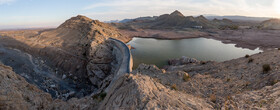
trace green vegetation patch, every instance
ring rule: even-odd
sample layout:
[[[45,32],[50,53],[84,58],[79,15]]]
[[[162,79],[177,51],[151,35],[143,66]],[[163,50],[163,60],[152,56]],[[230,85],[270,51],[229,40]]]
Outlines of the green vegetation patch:
[[[263,68],[263,72],[266,73],[272,70],[271,69],[271,68],[269,64],[265,64],[261,67]]]

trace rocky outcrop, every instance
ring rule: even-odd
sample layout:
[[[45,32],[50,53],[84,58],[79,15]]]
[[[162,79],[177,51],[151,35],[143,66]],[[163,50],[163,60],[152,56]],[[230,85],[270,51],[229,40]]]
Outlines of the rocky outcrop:
[[[24,110],[31,109],[35,109],[41,105],[47,105],[49,101],[52,101],[51,95],[47,93],[45,93],[38,89],[37,87],[26,82],[25,79],[18,75],[13,72],[11,67],[8,67],[4,65],[0,64],[0,109],[13,109],[17,110],[21,109]]]
[[[269,19],[271,20],[267,20],[263,22],[260,24],[260,28],[265,29],[273,29],[277,30],[280,29],[280,20],[278,19]]]
[[[185,65],[193,63],[198,63],[199,61],[193,58],[189,58],[184,56],[181,57],[183,58],[171,59],[167,62],[169,63],[167,64],[175,66],[178,65],[176,66],[181,65]]]
[[[65,68],[66,70],[70,67],[76,67],[74,68],[81,67],[77,69],[88,70],[85,68],[93,68],[93,70],[97,70],[99,73],[101,69],[104,73],[108,73],[111,71],[109,67],[113,59],[112,54],[112,47],[109,41],[106,41],[109,37],[119,39],[123,41],[127,41],[128,39],[120,34],[116,29],[105,23],[100,22],[97,20],[92,20],[84,16],[79,15],[79,16],[71,18],[54,30],[45,32],[39,35],[39,42],[43,42],[53,46],[61,48],[66,51],[77,56],[79,56],[89,61],[74,62],[70,63],[73,64],[67,68]],[[83,73],[77,73],[75,69],[71,72],[74,74],[79,74],[88,73],[92,71],[80,71]],[[85,63],[86,66],[80,66],[78,65]],[[61,66],[62,65],[67,62],[62,62]],[[54,39],[54,37],[58,38],[60,39]]]
[[[244,93],[235,95],[230,98],[226,101],[224,107],[223,105],[222,109],[268,109],[275,110],[280,109],[280,83],[277,83],[276,85],[270,86],[265,87],[259,90],[253,91],[248,91]]]
[[[89,74],[89,78],[93,84],[98,85],[99,89],[99,92],[96,93],[98,93],[105,89],[105,87],[109,86],[108,87],[106,90],[107,93],[108,88],[112,87],[111,86],[118,78],[126,73],[130,73],[132,70],[133,65],[133,61],[131,53],[129,48],[121,41],[116,39],[111,38],[107,40],[110,41],[113,47],[110,48],[112,48],[112,53],[111,53],[114,59],[115,60],[109,61],[112,69],[106,73],[99,69],[98,71],[98,67],[94,68],[88,68]],[[106,50],[108,51],[106,52],[111,52],[111,51]],[[104,58],[104,57],[105,56],[101,57]]]
[[[164,78],[159,77],[160,80],[168,78],[173,78],[168,81],[172,81],[177,84],[178,90],[185,91],[185,93],[191,94],[202,97],[207,98],[215,103],[215,108],[222,109],[225,105],[230,108],[228,105],[232,104],[233,109],[247,109],[246,107],[254,109],[254,107],[265,109],[278,108],[280,107],[274,105],[278,103],[277,98],[271,98],[273,96],[280,91],[276,89],[269,91],[265,88],[270,88],[278,83],[279,83],[279,60],[279,50],[266,51],[266,52],[254,55],[249,58],[241,58],[219,63],[215,62],[210,62],[200,63],[192,65],[188,65],[170,66],[166,68],[166,72],[176,73],[178,71],[188,72],[189,76],[187,82],[184,82],[184,80],[179,80],[173,81],[176,74],[170,74],[167,76],[163,75]],[[268,73],[264,73],[262,66],[265,64],[269,64],[272,69]],[[260,103],[258,102],[253,102],[253,100],[257,100],[265,99],[265,107],[263,103],[261,108],[256,106]],[[248,61],[253,58],[253,63]],[[269,101],[269,97],[273,100],[274,101]],[[237,101],[240,100],[240,103]]]
[[[206,102],[205,100],[186,94],[173,90],[171,90],[147,76],[143,75],[135,74],[137,75],[129,74],[125,75],[127,76],[120,77],[107,94],[107,96],[102,103],[99,108],[99,110],[122,109],[180,109],[184,110],[189,109],[213,109],[211,105]]]

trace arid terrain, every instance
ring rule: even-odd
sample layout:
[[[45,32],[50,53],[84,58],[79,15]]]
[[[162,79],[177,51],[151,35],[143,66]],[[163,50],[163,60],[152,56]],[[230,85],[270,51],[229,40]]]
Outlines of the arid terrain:
[[[262,23],[250,25],[250,28],[244,28],[236,23],[227,19],[219,20],[215,19],[211,21],[202,16],[194,17],[186,17],[177,10],[171,14],[167,14],[138,21],[136,20],[126,23],[114,23],[108,24],[79,15],[71,18],[56,28],[50,29],[0,31],[0,60],[3,64],[0,64],[0,109],[17,110],[35,110],[39,109],[50,110],[78,110],[145,109],[149,109],[186,110],[190,109],[201,110],[208,110],[223,109],[221,110],[252,109],[277,110],[280,109],[280,51],[280,30],[270,28],[270,21],[265,21]],[[138,37],[164,39],[179,39],[203,37],[220,40],[225,43],[232,43],[239,47],[254,49],[259,47],[265,51],[251,56],[247,55],[243,57],[224,62],[202,61],[186,57],[170,60],[168,65],[163,68],[159,68],[154,65],[141,64],[134,70],[130,70],[132,62],[130,58],[131,54],[124,51],[127,47],[122,48],[114,41],[126,42],[130,41],[134,37]],[[278,24],[273,23],[273,28]]]
[[[275,48],[280,47],[280,43],[279,40],[280,36],[280,32],[278,27],[276,27],[280,25],[280,20],[276,19],[267,20],[260,23],[252,23],[234,22],[228,19],[219,20],[217,19],[212,20],[208,20],[202,16],[196,17],[184,17],[184,15],[177,10],[169,15],[168,14],[162,15],[154,19],[150,19],[140,20],[136,19],[129,22],[123,23],[112,23],[119,28],[121,33],[130,37],[154,38],[159,39],[177,39],[196,38],[201,37],[215,39],[222,41],[224,43],[231,43],[235,44],[239,47],[254,49],[258,47],[267,48]],[[177,25],[182,23],[180,22],[188,22],[187,27],[183,25]],[[194,26],[202,26],[202,28],[197,28]],[[166,26],[161,26],[162,24],[166,24]],[[190,21],[189,18],[193,18]],[[164,23],[157,23],[162,22]]]

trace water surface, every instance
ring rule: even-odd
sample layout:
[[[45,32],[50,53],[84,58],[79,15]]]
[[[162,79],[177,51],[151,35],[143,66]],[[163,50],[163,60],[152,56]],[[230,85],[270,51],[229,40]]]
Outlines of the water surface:
[[[202,61],[210,61],[208,60],[220,62],[237,58],[242,57],[244,57],[246,54],[251,55],[256,53],[263,52],[262,51],[258,49],[252,50],[244,48],[241,48],[235,47],[235,44],[225,44],[220,41],[211,39],[203,38],[184,39],[180,40],[161,40],[149,38],[133,38],[128,44],[135,48],[131,50],[133,57],[134,64],[134,68],[137,68],[140,63],[150,64],[154,64],[158,66],[159,67],[161,67],[168,64],[167,63],[168,59],[175,58],[179,58],[183,56],[189,57],[191,58],[195,58]]]

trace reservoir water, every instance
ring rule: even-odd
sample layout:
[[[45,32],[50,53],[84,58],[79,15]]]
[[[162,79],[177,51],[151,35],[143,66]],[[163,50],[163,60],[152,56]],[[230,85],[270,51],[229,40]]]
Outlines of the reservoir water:
[[[263,51],[259,49],[252,50],[244,48],[241,48],[235,47],[235,44],[225,44],[220,41],[211,39],[203,38],[184,39],[180,40],[161,40],[150,38],[133,38],[128,44],[135,48],[131,50],[133,58],[134,66],[134,68],[137,68],[139,64],[143,63],[148,64],[154,64],[158,66],[159,67],[163,67],[163,66],[168,64],[168,59],[176,58],[180,58],[184,56],[197,59],[201,61],[215,61],[220,62],[229,60],[241,57],[243,57],[247,54],[250,55],[261,52]]]

